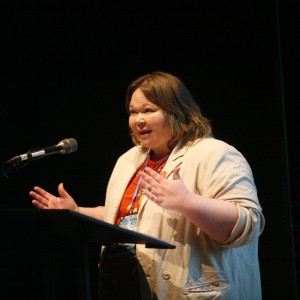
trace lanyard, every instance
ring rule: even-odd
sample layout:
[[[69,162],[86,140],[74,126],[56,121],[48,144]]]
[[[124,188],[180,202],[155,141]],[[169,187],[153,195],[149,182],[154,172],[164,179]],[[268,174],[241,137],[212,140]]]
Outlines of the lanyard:
[[[139,177],[139,179],[133,195],[130,207],[130,215],[132,215],[133,214],[134,204],[137,196],[141,181],[141,177]],[[155,171],[157,171],[162,164],[167,160],[170,154],[170,153],[167,155],[166,155],[156,168]],[[148,163],[150,158],[150,152],[149,152],[143,166],[142,171],[144,171]]]
[[[134,207],[134,203],[136,199],[136,198],[139,188],[141,181],[141,177],[139,177],[139,179],[133,195],[130,207],[130,215],[132,215]],[[149,153],[151,152],[149,152],[143,166],[142,171],[144,171],[147,165],[149,160],[149,155],[150,157]]]

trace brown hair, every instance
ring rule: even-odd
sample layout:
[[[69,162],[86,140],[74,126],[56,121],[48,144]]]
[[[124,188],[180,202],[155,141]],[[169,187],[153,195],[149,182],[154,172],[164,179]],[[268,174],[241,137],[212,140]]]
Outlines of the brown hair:
[[[199,138],[207,137],[212,135],[212,131],[210,121],[201,114],[200,109],[190,92],[182,81],[174,75],[163,72],[157,71],[142,76],[133,81],[127,88],[125,104],[127,112],[129,113],[129,107],[132,95],[136,89],[140,88],[145,97],[163,110],[170,125],[173,132],[172,138],[169,142],[169,148],[173,148],[178,141],[180,141],[180,147]],[[132,140],[135,145],[141,145],[134,135],[130,132],[132,136]]]

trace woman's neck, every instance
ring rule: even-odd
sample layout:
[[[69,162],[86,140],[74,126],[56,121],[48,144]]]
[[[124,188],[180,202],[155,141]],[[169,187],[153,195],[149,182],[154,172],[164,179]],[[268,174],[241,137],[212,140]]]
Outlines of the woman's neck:
[[[158,161],[165,157],[166,156],[170,153],[170,150],[166,151],[157,152],[156,150],[155,153],[152,149],[150,152],[150,159],[153,161]]]

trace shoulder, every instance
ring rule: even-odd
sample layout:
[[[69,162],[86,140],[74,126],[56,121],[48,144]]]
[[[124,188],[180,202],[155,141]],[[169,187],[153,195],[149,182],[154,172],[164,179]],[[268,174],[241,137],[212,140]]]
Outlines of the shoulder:
[[[128,164],[135,166],[138,166],[144,161],[147,154],[147,151],[143,151],[140,147],[134,146],[125,152],[119,157],[117,161],[116,166]]]
[[[147,153],[137,146],[133,146],[133,147],[129,149],[121,155],[118,159],[119,160],[129,159],[133,157],[140,156],[140,155],[142,156],[146,154],[144,153]]]
[[[189,158],[205,160],[212,158],[221,157],[231,153],[237,155],[242,155],[236,148],[225,142],[221,140],[211,137],[206,138],[198,139],[185,145],[181,147],[175,147],[174,152],[173,150],[172,156],[175,160],[180,157],[184,159],[188,159]]]
[[[185,160],[191,160],[195,163],[200,161],[203,166],[205,165],[224,166],[228,164],[233,165],[248,164],[243,154],[233,146],[229,144],[224,141],[214,138],[204,138],[206,139],[197,140],[191,145],[186,148]]]
[[[138,147],[134,146],[125,152],[120,156],[119,157],[116,162],[111,175],[111,182],[113,177],[114,181],[117,178],[125,178],[127,176],[132,176],[143,162],[144,161],[147,154],[147,151],[146,153],[140,150]]]
[[[195,141],[194,143],[189,146],[187,146],[188,150],[188,151],[192,152],[199,153],[200,150],[202,154],[208,153],[207,154],[219,154],[231,152],[239,152],[235,147],[229,144],[224,141],[211,137],[207,138],[201,139]]]

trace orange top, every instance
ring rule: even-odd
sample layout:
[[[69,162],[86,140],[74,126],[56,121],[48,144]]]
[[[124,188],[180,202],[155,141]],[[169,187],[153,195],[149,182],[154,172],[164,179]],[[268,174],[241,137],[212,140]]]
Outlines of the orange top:
[[[130,207],[132,203],[132,199],[136,188],[140,179],[140,177],[139,172],[143,170],[144,166],[144,162],[138,170],[134,176],[131,180],[124,194],[120,205],[119,210],[116,221],[116,225],[119,225],[121,220],[125,217],[125,216],[130,215]],[[164,157],[158,161],[152,161],[150,158],[146,166],[154,170],[156,170],[159,174],[167,162],[168,155]],[[136,198],[133,202],[134,207],[133,210],[133,214],[136,214],[138,212],[140,205],[140,199],[143,194],[143,191],[144,187],[140,186],[137,193]]]

